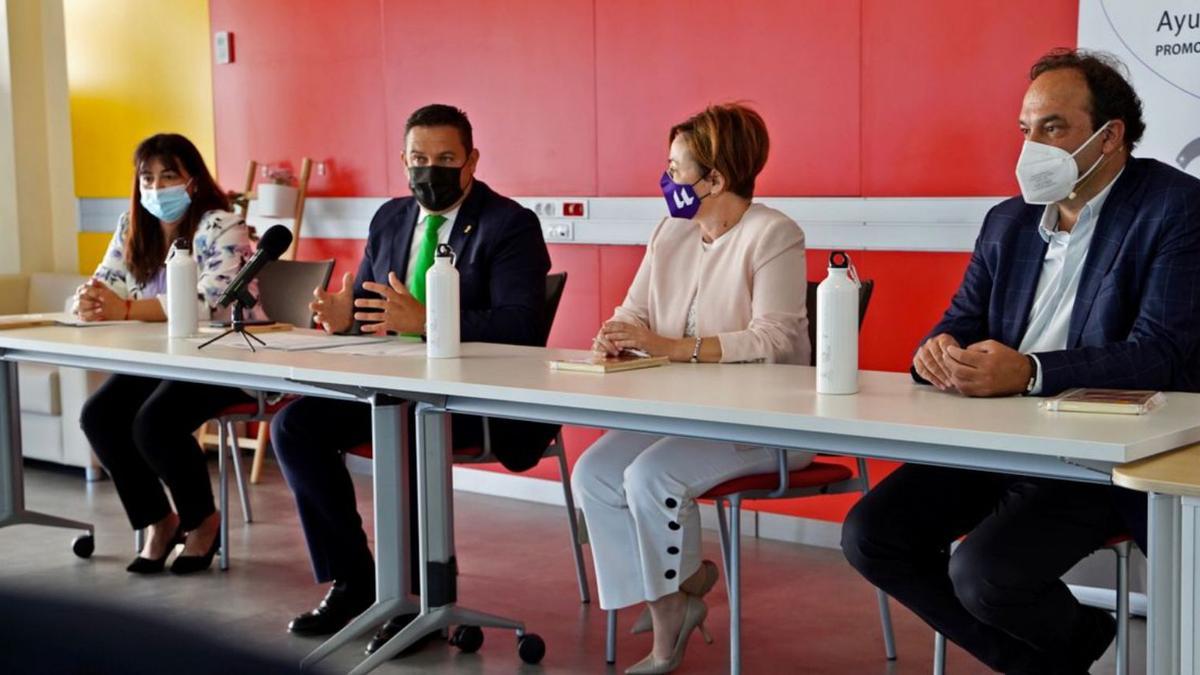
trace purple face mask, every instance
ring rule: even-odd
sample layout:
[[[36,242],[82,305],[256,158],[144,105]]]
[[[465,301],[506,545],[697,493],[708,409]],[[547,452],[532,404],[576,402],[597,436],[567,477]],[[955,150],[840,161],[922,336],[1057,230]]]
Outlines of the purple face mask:
[[[698,183],[705,178],[698,179],[694,184],[682,184],[674,182],[665,171],[660,180],[660,186],[667,204],[669,213],[672,217],[690,219],[694,217],[700,208],[700,203],[703,197],[697,195],[693,188]]]

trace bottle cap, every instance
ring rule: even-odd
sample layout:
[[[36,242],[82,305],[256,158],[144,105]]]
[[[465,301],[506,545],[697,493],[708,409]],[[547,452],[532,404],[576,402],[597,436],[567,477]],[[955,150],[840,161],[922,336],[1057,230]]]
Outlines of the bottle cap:
[[[455,257],[453,249],[447,244],[438,244],[436,252],[436,257],[441,258],[451,258],[452,264]]]

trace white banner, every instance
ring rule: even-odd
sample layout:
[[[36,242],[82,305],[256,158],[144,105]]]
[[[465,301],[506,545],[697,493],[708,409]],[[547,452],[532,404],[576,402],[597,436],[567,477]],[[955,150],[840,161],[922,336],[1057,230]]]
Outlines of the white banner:
[[[1200,178],[1200,0],[1080,0],[1078,44],[1081,48],[1107,51],[1121,59],[1129,68],[1132,84],[1144,103],[1146,132],[1135,153],[1139,156],[1157,158]]]

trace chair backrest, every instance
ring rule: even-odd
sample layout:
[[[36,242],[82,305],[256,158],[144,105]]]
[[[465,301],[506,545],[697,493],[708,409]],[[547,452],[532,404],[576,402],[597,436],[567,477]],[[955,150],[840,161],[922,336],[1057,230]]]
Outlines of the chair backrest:
[[[567,271],[546,275],[546,300],[544,308],[545,331],[543,336],[542,345],[548,340],[565,287],[567,280]]]
[[[817,312],[817,289],[820,282],[808,281],[807,286],[807,299],[808,329],[811,350],[810,365],[816,366],[816,350],[817,328],[816,320]],[[859,301],[859,327],[861,328],[873,291],[874,284],[873,280],[860,280]]]
[[[325,289],[333,269],[334,259],[319,261],[302,261],[276,260],[269,263],[259,272],[258,281],[259,300],[265,313],[271,320],[288,323],[300,328],[312,328],[312,313],[308,306],[313,297],[312,293],[315,288]]]

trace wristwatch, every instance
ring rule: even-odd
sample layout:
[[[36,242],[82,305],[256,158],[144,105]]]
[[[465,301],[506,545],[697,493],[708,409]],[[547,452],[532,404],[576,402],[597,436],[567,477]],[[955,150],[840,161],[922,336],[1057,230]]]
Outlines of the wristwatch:
[[[1038,362],[1032,355],[1026,354],[1026,357],[1030,364],[1031,370],[1031,375],[1023,393],[1023,395],[1031,395],[1033,392],[1037,381],[1038,367]]]
[[[698,336],[696,338],[694,349],[690,359],[690,363],[699,363],[699,355],[702,341],[702,337]]]

